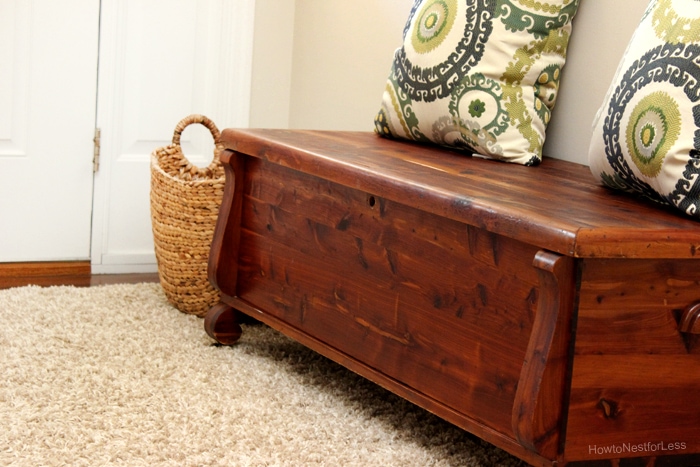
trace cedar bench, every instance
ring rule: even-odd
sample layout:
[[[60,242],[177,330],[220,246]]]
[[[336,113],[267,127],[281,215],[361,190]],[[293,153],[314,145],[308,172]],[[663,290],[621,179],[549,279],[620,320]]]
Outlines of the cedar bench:
[[[209,278],[223,296],[204,318],[207,333],[224,344],[234,343],[240,335],[239,312],[250,315],[401,396],[534,465],[700,465],[700,227],[697,222],[660,207],[596,185],[586,166],[547,158],[536,168],[468,157],[449,150],[383,139],[372,133],[228,129],[222,133],[227,184],[209,259]]]

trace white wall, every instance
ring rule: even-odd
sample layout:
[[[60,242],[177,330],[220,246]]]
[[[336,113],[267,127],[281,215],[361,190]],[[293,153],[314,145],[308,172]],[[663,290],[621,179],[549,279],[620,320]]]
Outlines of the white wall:
[[[339,129],[350,130],[374,130],[373,120],[379,109],[382,95],[390,69],[395,49],[400,46],[406,20],[413,4],[412,0],[297,0],[294,42],[294,55],[290,125],[295,128]]]
[[[402,34],[413,0],[299,0],[293,1],[271,0],[256,0],[255,37],[250,127],[343,130],[373,130],[373,119],[378,110],[395,49],[401,45]]]
[[[373,118],[379,107],[382,92],[390,69],[394,51],[401,43],[403,28],[414,0],[257,0],[253,82],[250,123],[252,127],[279,127],[342,130],[373,130]],[[582,0],[576,17],[560,94],[549,128],[544,151],[545,155],[586,164],[593,119],[606,93],[625,48],[648,2],[644,0]]]
[[[250,117],[249,125],[253,127],[276,128],[288,128],[290,116],[290,101],[292,93],[291,85],[295,13],[295,0],[256,0],[253,53]]]

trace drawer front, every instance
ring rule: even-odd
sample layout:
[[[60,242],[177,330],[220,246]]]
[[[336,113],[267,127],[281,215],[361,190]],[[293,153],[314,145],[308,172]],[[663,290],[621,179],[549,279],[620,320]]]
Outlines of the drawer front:
[[[253,158],[247,160],[242,214],[237,297],[385,374],[479,422],[513,438],[511,411],[538,300],[538,278],[532,264],[536,248],[398,203]]]
[[[700,451],[700,347],[696,334],[680,332],[679,323],[694,303],[700,302],[700,260],[585,260],[582,264],[580,294],[566,443],[566,458],[587,459],[680,455]]]

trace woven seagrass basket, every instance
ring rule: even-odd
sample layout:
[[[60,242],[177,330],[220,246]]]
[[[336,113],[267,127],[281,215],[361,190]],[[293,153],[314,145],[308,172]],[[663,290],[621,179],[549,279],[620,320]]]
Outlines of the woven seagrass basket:
[[[222,148],[219,130],[211,120],[201,115],[190,115],[178,123],[170,145],[156,149],[151,155],[151,180],[150,201],[152,226],[160,283],[169,301],[182,312],[202,316],[219,300],[219,294],[208,281],[207,272],[209,252],[224,189],[225,180],[223,168],[219,159]],[[192,124],[202,124],[212,133],[215,145],[213,161],[205,168],[196,167],[184,156],[180,143],[180,137],[185,128]]]

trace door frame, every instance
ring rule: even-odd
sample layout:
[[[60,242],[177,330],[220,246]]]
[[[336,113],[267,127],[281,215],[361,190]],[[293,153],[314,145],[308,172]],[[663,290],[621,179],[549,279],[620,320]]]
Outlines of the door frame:
[[[173,132],[164,132],[159,140],[143,140],[138,142],[139,150],[131,153],[126,148],[128,118],[139,118],[125,113],[125,103],[129,97],[129,64],[127,41],[134,30],[128,19],[135,13],[128,9],[143,6],[138,0],[101,0],[100,44],[96,122],[101,131],[100,152],[100,167],[94,178],[91,260],[93,274],[156,272],[157,268],[152,242],[148,199],[141,199],[132,207],[136,212],[134,229],[138,229],[138,244],[130,249],[119,248],[120,229],[116,224],[124,224],[124,218],[118,220],[114,205],[116,199],[118,164],[128,162],[136,168],[141,183],[150,166],[150,152],[159,147],[169,144]],[[194,63],[183,63],[179,69],[164,69],[158,79],[167,80],[175,73],[196,72],[191,106],[187,112],[206,114],[221,127],[247,127],[249,122],[255,7],[255,0],[197,0],[195,41],[197,49]],[[172,115],[167,124],[172,128],[185,115]],[[169,25],[168,18],[159,18],[157,24]],[[183,134],[183,148],[187,144]]]

